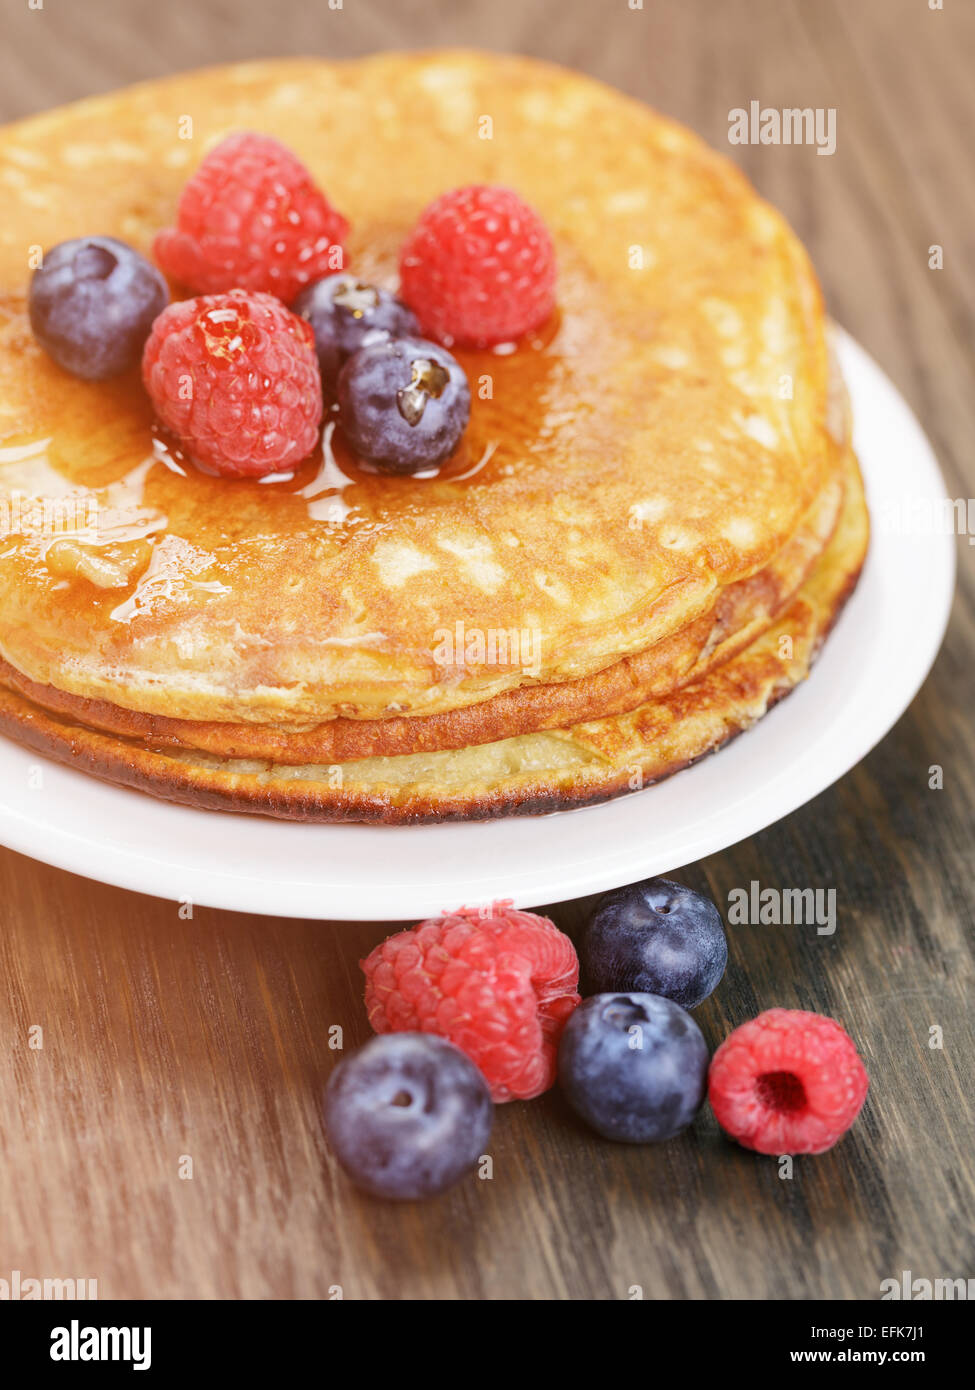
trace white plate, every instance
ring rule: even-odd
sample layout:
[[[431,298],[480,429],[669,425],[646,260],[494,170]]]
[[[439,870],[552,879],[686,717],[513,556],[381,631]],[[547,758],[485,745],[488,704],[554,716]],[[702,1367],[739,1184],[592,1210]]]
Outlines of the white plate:
[[[855,437],[875,525],[864,575],[808,681],[729,748],[655,787],[597,807],[540,817],[414,827],[311,826],[173,806],[48,763],[0,738],[0,842],[24,854],[90,878],[161,897],[240,911],[321,919],[403,920],[503,897],[525,907],[565,900],[669,871],[735,843],[794,811],[849,770],[888,732],[922,684],[940,647],[954,591],[954,539],[937,526],[945,488],[930,447],[909,409],[872,359],[844,334],[839,351],[854,407]]]

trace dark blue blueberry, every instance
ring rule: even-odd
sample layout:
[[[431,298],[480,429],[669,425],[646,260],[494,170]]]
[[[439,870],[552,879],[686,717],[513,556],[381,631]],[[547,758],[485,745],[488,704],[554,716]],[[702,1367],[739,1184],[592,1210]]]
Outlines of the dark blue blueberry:
[[[154,320],[170,301],[165,278],[138,251],[111,237],[94,236],[65,241],[45,253],[43,263],[32,275],[29,294],[29,313],[33,333],[42,346],[57,363],[74,375],[93,380],[108,378],[137,363]]]
[[[354,451],[386,472],[406,474],[428,469],[446,460],[454,450],[470,416],[470,390],[463,370],[451,354],[438,345],[416,337],[403,337],[365,346],[348,359],[340,373],[338,383],[339,420],[346,439]]]
[[[594,992],[635,990],[664,996],[689,1009],[695,1007],[711,994],[723,976],[727,961],[727,943],[719,910],[712,901],[673,881],[657,877],[613,891],[599,901],[582,938],[580,954],[587,990]]]
[[[594,1129],[605,1138],[633,1143],[667,1140],[692,1122],[705,1096],[709,1056],[704,1038],[691,1016],[670,1000],[648,993],[600,993],[583,1001],[570,1016],[563,1033],[559,1051],[559,1080],[570,1106]]]
[[[477,1067],[457,1047],[435,1034],[405,1032],[379,1035],[336,1066],[326,1089],[324,1111],[328,1140],[339,1162],[357,1186],[378,1197],[407,1200],[432,1196],[445,1190],[474,1166],[485,1151],[492,1127],[494,1109],[485,1079]]]
[[[293,311],[306,319],[313,330],[323,386],[327,398],[333,397],[339,370],[349,356],[363,346],[390,337],[418,336],[420,331],[417,319],[409,309],[387,291],[361,282],[352,274],[341,272],[317,281],[303,290],[293,304]]]

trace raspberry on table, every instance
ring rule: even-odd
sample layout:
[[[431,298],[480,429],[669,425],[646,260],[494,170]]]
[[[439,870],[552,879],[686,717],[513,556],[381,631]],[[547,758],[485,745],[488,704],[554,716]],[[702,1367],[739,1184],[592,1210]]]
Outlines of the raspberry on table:
[[[293,468],[315,450],[323,408],[322,394],[313,336],[309,325],[270,295],[239,290],[171,304],[155,321],[143,354],[142,378],[160,421],[201,465],[225,477],[256,477]]]
[[[427,207],[401,249],[401,296],[419,318],[424,334],[445,344],[484,347],[514,340],[541,326],[554,310],[556,264],[553,242],[541,217],[509,188],[477,185],[446,192]]]
[[[850,1036],[832,1019],[812,1012],[774,1008],[735,1029],[714,1053],[709,1074],[709,1099],[719,1125],[742,1146],[769,1155],[821,1153],[832,1147],[854,1122],[865,1100],[870,1081]]]
[[[211,151],[185,185],[178,203],[175,227],[158,232],[153,246],[156,260],[168,276],[197,293],[214,293],[238,287],[271,293],[289,304],[303,287],[343,267],[342,246],[349,227],[346,219],[331,206],[301,161],[281,143],[267,135],[245,132],[229,136]]]
[[[485,909],[460,909],[398,933],[379,944],[361,964],[366,977],[365,1002],[371,1024],[377,1033],[419,1031],[439,1034],[454,1043],[482,1070],[496,1102],[533,1098],[549,1088],[555,1080],[558,1043],[566,1020],[578,1003],[578,960],[572,942],[548,919],[499,901]]]

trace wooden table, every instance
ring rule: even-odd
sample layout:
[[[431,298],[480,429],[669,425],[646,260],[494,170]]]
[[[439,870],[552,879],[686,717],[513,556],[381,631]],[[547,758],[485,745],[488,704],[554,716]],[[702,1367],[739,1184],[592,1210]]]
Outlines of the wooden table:
[[[348,1046],[367,1037],[357,961],[389,926],[276,920],[203,910],[183,921],[175,904],[111,889],[0,852],[0,1275],[97,1277],[100,1296],[326,1298],[339,1285],[347,1298],[626,1298],[634,1285],[647,1297],[876,1298],[886,1276],[973,1276],[972,820],[975,792],[972,704],[975,552],[962,543],[959,594],[943,656],[912,708],[882,745],[842,782],[778,826],[680,874],[724,903],[735,885],[836,886],[840,926],[831,938],[809,929],[735,927],[726,982],[698,1016],[713,1045],[735,1024],[774,1004],[823,1010],[842,1018],[861,1044],[873,1079],[867,1108],[852,1134],[827,1157],[797,1161],[793,1178],[723,1141],[708,1111],[688,1134],[658,1149],[600,1143],[572,1121],[559,1097],[501,1108],[492,1145],[496,1174],[420,1207],[387,1207],[357,1197],[328,1157],[319,1118],[321,1090],[336,1056],[326,1048],[329,1026],[341,1024]],[[649,0],[636,12],[623,0],[470,0],[466,4],[347,0],[342,12],[302,0],[232,4],[227,0],[44,1],[1,0],[0,113],[6,119],[130,81],[202,64],[285,52],[353,55],[377,48],[462,43],[534,53],[584,68],[675,115],[727,150],[728,111],[756,99],[769,106],[836,107],[837,153],[824,159],[807,147],[737,147],[732,153],[802,234],[820,270],[832,312],[879,359],[920,415],[940,455],[953,497],[975,489],[975,411],[970,350],[975,304],[972,61],[975,9],[955,0],[932,13],[925,0]],[[584,901],[550,910],[572,932],[588,907]],[[929,245],[944,246],[944,270],[928,269]],[[931,765],[944,767],[944,789],[929,790]],[[943,1029],[943,1050],[928,1047],[933,1025]]]

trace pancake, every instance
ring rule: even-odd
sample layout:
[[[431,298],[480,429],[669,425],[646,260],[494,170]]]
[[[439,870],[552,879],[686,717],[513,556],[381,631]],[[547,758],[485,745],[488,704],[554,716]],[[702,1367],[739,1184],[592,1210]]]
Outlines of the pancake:
[[[842,384],[830,357],[820,290],[801,244],[737,171],[681,127],[587,78],[523,58],[452,52],[382,56],[345,64],[283,60],[195,73],[81,103],[0,130],[0,178],[22,208],[0,228],[0,505],[55,518],[0,537],[0,732],[94,776],[190,805],[304,820],[404,823],[570,809],[651,784],[723,745],[803,680],[861,569],[869,528]],[[398,249],[421,209],[442,190],[472,181],[509,184],[536,206],[552,232],[559,260],[558,312],[534,337],[490,352],[457,351],[473,389],[472,420],[456,456],[429,477],[380,476],[352,456],[328,418],[319,451],[291,475],[231,482],[201,473],[158,432],[136,373],[101,384],[71,378],[40,351],[27,324],[24,249],[98,231],[148,251],[194,165],[217,140],[239,127],[268,131],[293,148],[353,225],[346,260],[361,278],[395,288]],[[193,112],[193,139],[176,138],[184,113]]]
[[[220,723],[169,719],[132,711],[105,701],[87,699],[32,682],[7,663],[0,660],[0,683],[53,713],[65,715],[100,730],[162,746],[183,747],[230,757],[258,757],[290,763],[324,762],[462,747],[630,710],[654,697],[698,678],[747,645],[782,612],[817,559],[837,522],[844,492],[839,480],[818,502],[810,518],[766,569],[723,590],[717,604],[686,627],[648,650],[614,663],[595,675],[552,685],[527,684],[507,691],[480,704],[434,715],[372,720],[338,718],[310,726]]]
[[[590,804],[657,782],[715,750],[746,729],[804,679],[857,580],[867,547],[869,522],[856,460],[848,453],[845,499],[839,523],[826,549],[786,612],[749,646],[699,680],[628,713],[549,732],[530,734],[462,750],[360,760],[340,765],[298,766],[155,749],[58,718],[8,689],[0,689],[0,730],[42,753],[101,778],[192,806],[247,812],[297,820],[344,820],[402,823],[540,813]]]
[[[797,586],[830,531],[821,519],[839,504],[842,457],[827,432],[828,368],[821,295],[805,253],[780,216],[758,198],[741,174],[684,129],[588,78],[517,57],[441,53],[381,56],[343,65],[312,61],[260,63],[173,78],[36,117],[0,132],[0,182],[16,197],[0,232],[0,492],[98,506],[97,534],[9,536],[0,549],[0,654],[39,708],[44,688],[74,699],[114,737],[142,736],[226,756],[239,749],[288,759],[408,755],[409,750],[474,748],[606,716],[682,688],[745,647]],[[153,434],[149,402],[132,378],[96,384],[71,378],[40,352],[27,327],[25,249],[98,230],[148,250],[155,230],[169,223],[184,179],[214,141],[241,126],[271,132],[293,148],[352,224],[348,262],[362,277],[393,285],[398,247],[423,206],[446,188],[474,181],[509,183],[538,208],[553,233],[559,260],[558,315],[537,337],[510,352],[460,353],[475,400],[462,450],[435,478],[393,478],[367,473],[327,430],[323,451],[292,478],[232,484],[180,465]],[[496,651],[437,658],[438,635],[462,632],[537,634],[531,663]],[[193,139],[176,137],[184,114],[193,113]],[[482,114],[492,115],[492,139],[478,138]]]

